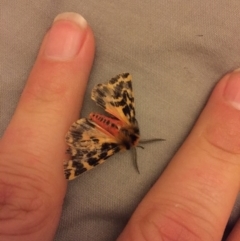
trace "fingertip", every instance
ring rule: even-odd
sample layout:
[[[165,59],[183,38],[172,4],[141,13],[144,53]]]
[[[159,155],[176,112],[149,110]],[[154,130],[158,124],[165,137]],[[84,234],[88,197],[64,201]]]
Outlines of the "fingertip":
[[[236,69],[238,70],[233,71],[228,77],[226,85],[223,92],[223,96],[226,101],[234,108],[238,110],[240,110],[240,69]]]
[[[85,28],[86,28],[88,24],[85,18],[81,15],[77,13],[73,12],[64,12],[59,14],[54,18],[53,23],[59,20],[68,20],[74,22],[80,26],[80,27]]]
[[[77,57],[83,46],[86,40],[87,35],[92,34],[88,31],[90,28],[88,25],[86,20],[79,14],[71,12],[66,12],[60,14],[55,18],[51,27],[44,41],[41,49],[44,57],[49,59],[53,59],[56,61],[70,61]]]

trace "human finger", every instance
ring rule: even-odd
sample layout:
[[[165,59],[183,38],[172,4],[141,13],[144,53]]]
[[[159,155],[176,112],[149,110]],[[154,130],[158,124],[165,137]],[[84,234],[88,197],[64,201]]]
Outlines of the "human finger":
[[[235,71],[226,75],[216,86],[207,104],[190,134],[159,179],[139,205],[122,234],[117,241],[166,240],[203,240],[205,241],[220,240],[229,217],[237,195],[239,191],[240,177],[240,76],[240,71]]]
[[[11,121],[4,134],[0,144],[0,201],[1,205],[0,228],[0,234],[4,237],[18,234],[17,240],[21,240],[20,236],[25,240],[50,240],[53,236],[59,220],[66,187],[63,170],[63,163],[65,156],[65,135],[72,122],[77,118],[82,102],[93,60],[94,52],[94,40],[92,32],[85,19],[78,14],[70,13],[65,13],[57,16],[53,24],[45,36],[36,60]],[[40,235],[42,232],[45,236]]]

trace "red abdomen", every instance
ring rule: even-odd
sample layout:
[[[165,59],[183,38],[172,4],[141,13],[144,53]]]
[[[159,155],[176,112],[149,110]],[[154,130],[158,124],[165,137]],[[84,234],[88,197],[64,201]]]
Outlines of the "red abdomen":
[[[106,131],[112,135],[116,137],[118,136],[119,132],[119,131],[123,125],[122,126],[122,122],[117,119],[109,117],[106,116],[98,113],[90,113],[89,118],[91,120],[94,122]]]

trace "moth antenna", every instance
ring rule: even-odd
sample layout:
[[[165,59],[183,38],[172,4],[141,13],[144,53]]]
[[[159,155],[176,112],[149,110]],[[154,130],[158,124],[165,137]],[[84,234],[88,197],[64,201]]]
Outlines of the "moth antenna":
[[[139,174],[140,174],[140,173],[137,162],[137,152],[135,146],[133,149],[132,147],[133,158],[133,162],[136,169]]]
[[[142,149],[144,149],[144,147],[140,145],[137,146],[132,149],[133,157],[134,165],[138,173],[140,174],[140,173],[137,162],[137,154],[136,147],[138,147]],[[153,138],[155,139],[144,139],[139,141],[139,143],[145,144],[143,143],[149,143],[159,141],[165,141],[165,139],[157,138]]]
[[[156,138],[152,138],[154,139],[144,139],[139,141],[140,144],[150,143],[153,142],[160,141],[164,141],[167,139]]]

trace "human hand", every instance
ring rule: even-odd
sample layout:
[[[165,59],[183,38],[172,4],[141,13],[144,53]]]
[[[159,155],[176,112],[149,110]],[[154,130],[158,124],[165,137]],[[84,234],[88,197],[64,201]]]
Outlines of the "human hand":
[[[63,162],[66,158],[64,136],[72,122],[77,118],[93,59],[94,45],[92,31],[78,18],[85,27],[66,20],[66,15],[61,15],[65,20],[58,19],[45,37],[38,57],[22,95],[15,113],[0,143],[0,202],[1,206],[0,219],[0,240],[47,240],[52,240],[56,230],[59,220],[66,188],[63,172]],[[138,240],[179,240],[204,241],[220,240],[239,189],[239,175],[240,131],[238,127],[240,116],[240,108],[238,90],[240,86],[240,72],[235,72],[225,76],[216,87],[208,103],[191,133],[160,178],[139,205],[118,241]],[[237,241],[240,237],[239,224],[237,224],[228,241]],[[51,36],[53,43],[48,45],[49,36]],[[69,36],[68,42],[64,40],[64,36]],[[70,34],[75,32],[79,33],[74,37]],[[226,84],[233,83],[232,87]]]
[[[63,200],[66,190],[66,182],[63,170],[63,162],[66,158],[65,154],[66,148],[65,135],[72,122],[77,119],[83,98],[94,55],[94,41],[92,32],[83,18],[75,14],[62,14],[56,18],[53,25],[44,38],[38,57],[27,82],[14,115],[0,142],[0,240],[8,241],[35,240],[47,241],[53,239],[61,214]]]
[[[116,241],[165,241],[169,240],[186,241],[220,241],[238,193],[240,181],[240,69],[226,75],[216,86],[207,104],[190,134],[171,161],[167,168],[136,209],[125,229]],[[240,241],[240,224],[239,220],[227,240],[228,241]]]

